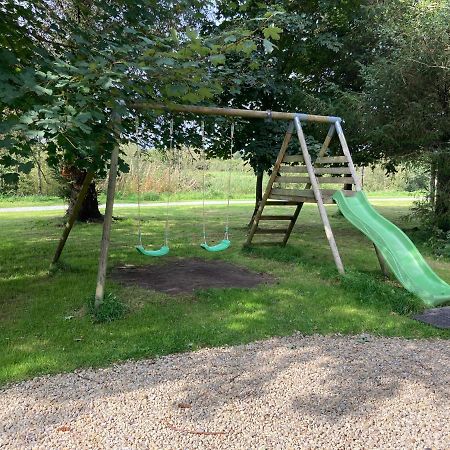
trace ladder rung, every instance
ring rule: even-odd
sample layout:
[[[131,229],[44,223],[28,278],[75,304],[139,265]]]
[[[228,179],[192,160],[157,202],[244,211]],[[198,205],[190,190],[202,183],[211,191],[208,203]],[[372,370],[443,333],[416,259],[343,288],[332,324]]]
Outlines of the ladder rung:
[[[281,229],[260,229],[258,228],[255,232],[255,233],[260,234],[285,234],[287,230]]]
[[[275,182],[280,183],[287,183],[285,184],[292,183],[299,184],[306,183],[310,183],[310,178],[308,177],[293,177],[281,176],[277,176],[275,180]]]
[[[319,184],[355,184],[355,183],[352,177],[333,177],[319,176],[316,178]],[[275,178],[275,182],[283,184],[297,184],[310,183],[309,177],[297,177],[279,176]]]
[[[320,164],[329,164],[344,163],[348,162],[346,156],[325,156],[323,157],[318,157],[315,161],[315,163]]]
[[[350,167],[318,167],[320,168],[314,167],[314,171],[316,175],[327,174],[339,174],[337,175],[346,174],[351,174]],[[284,166],[279,169],[282,177],[285,173],[308,173],[307,166]]]
[[[296,196],[292,197],[284,195],[271,194],[270,197],[272,199],[281,199],[279,200],[292,199],[290,200],[286,200],[292,202],[292,204],[296,204],[297,205],[300,203],[317,203],[314,197],[304,197]],[[333,204],[334,202],[331,197],[322,197],[323,203],[326,204]]]
[[[260,218],[260,220],[292,220],[293,218],[293,216],[285,215],[262,215]]]
[[[273,188],[270,194],[281,195],[299,197],[309,197],[314,198],[315,195],[313,189],[291,189]],[[334,189],[320,189],[319,191],[322,197],[328,196],[331,197],[338,190]]]
[[[304,159],[302,155],[286,155],[285,157],[284,155],[283,162],[285,163],[300,162],[304,162]]]

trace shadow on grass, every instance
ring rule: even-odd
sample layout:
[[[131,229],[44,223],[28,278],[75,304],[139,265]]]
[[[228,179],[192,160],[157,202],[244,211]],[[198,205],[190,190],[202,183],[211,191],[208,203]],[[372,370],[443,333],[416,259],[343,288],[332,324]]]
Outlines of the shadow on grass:
[[[318,279],[314,282],[297,280],[269,287],[263,286],[256,289],[213,289],[201,291],[192,296],[173,297],[136,288],[115,288],[117,295],[123,299],[132,299],[131,311],[125,318],[108,324],[94,325],[89,317],[77,315],[76,310],[71,310],[76,303],[83,304],[82,300],[76,301],[75,297],[84,297],[90,291],[79,289],[70,293],[61,279],[53,289],[62,289],[70,297],[54,306],[52,315],[47,317],[44,327],[41,321],[33,323],[32,317],[39,317],[52,306],[51,296],[38,303],[28,304],[30,314],[18,325],[23,335],[7,342],[7,352],[3,354],[0,376],[3,380],[18,379],[46,372],[67,371],[86,366],[98,366],[125,359],[150,357],[202,348],[244,343],[273,336],[288,335],[300,330],[304,334],[322,333],[327,334],[336,333],[355,334],[369,331],[375,334],[417,336],[423,334],[424,326],[401,316],[389,314],[390,305],[372,296],[369,302],[361,292],[348,292],[333,283]],[[38,286],[41,298],[52,291],[49,285]],[[440,336],[439,332],[428,330],[428,336]],[[36,348],[36,338],[40,344]]]
[[[346,271],[345,275],[342,276],[338,274],[333,266],[320,264],[310,254],[299,249],[290,247],[272,249],[262,248],[248,247],[243,250],[246,254],[260,257],[284,263],[294,263],[300,266],[306,271],[314,271],[322,278],[341,287],[348,292],[352,294],[354,299],[360,304],[369,307],[380,307],[402,315],[409,315],[416,314],[425,308],[420,299],[407,291],[397,282],[393,280],[387,280],[379,273],[356,271],[352,269]]]

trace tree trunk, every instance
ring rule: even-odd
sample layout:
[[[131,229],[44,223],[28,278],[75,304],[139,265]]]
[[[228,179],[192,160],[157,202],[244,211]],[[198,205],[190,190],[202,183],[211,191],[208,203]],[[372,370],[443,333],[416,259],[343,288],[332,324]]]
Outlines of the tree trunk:
[[[430,171],[430,177],[429,196],[429,200],[432,207],[434,210],[435,205],[436,193],[436,181],[437,167],[435,158],[432,156]]]
[[[38,185],[38,194],[41,195],[43,194],[42,183],[42,174],[41,157],[41,153],[40,149],[38,149],[37,158],[37,165]]]
[[[247,226],[251,227],[252,224],[257,212],[259,205],[262,200],[263,196],[263,180],[264,172],[258,172],[256,177],[255,194],[255,205],[253,213],[251,218],[250,221]]]
[[[99,222],[103,221],[103,215],[100,213],[95,182],[93,181],[89,186],[86,196],[81,206],[77,220],[83,222]],[[67,217],[71,215],[78,194],[81,189],[86,173],[75,168],[73,167],[64,169],[62,175],[69,180],[70,186],[70,192],[69,205],[66,213]]]
[[[446,152],[442,152],[436,159],[436,182],[435,205],[434,211],[435,213],[435,225],[441,230],[445,232],[450,232],[450,153]]]

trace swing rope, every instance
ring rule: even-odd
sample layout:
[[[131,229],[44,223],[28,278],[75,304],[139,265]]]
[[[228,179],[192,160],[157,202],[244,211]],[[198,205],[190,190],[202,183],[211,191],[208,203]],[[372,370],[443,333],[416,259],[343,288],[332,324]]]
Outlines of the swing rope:
[[[138,244],[135,249],[140,253],[146,256],[155,256],[153,257],[163,256],[169,253],[169,214],[170,198],[171,176],[171,167],[169,167],[168,183],[169,189],[167,193],[165,221],[164,240],[163,246],[157,250],[146,250],[142,243],[141,196],[141,187],[142,179],[140,167],[140,153],[139,145],[136,144],[138,151],[137,167],[138,173]],[[171,155],[173,148],[173,117],[170,122],[170,141],[169,158],[172,159]],[[136,120],[136,136],[138,131],[138,123]]]
[[[137,185],[138,195],[138,241],[137,246],[142,248],[142,227],[141,222],[142,224],[141,213],[141,174],[140,165],[141,151],[138,143],[136,141],[137,165],[138,181]],[[138,119],[136,119],[136,137],[138,132]]]
[[[203,233],[203,244],[207,246],[206,231],[206,224],[205,201],[205,196],[206,174],[205,176],[206,168],[206,163],[205,140],[205,124],[202,119],[201,126],[202,152],[202,163],[201,167],[202,171],[202,211]]]
[[[164,241],[164,245],[168,248],[169,236],[169,216],[170,198],[171,192],[170,194],[171,184],[171,175],[172,169],[169,163],[168,183],[168,187],[166,199],[166,207],[165,224]],[[169,155],[170,161],[172,161],[173,145],[173,141],[174,121],[171,117],[169,132]]]
[[[209,246],[207,243],[206,234],[206,225],[205,202],[205,167],[202,167],[203,171],[203,193],[202,197],[203,211],[203,242],[200,246],[204,249],[211,252],[219,252],[228,249],[231,244],[229,237],[230,200],[231,194],[231,171],[232,167],[231,165],[234,148],[234,122],[232,122],[231,131],[230,160],[228,167],[228,183],[227,203],[225,227],[224,238],[221,242],[213,246]],[[204,121],[203,120],[201,125],[202,141],[202,153],[204,162],[206,162]]]
[[[224,239],[229,241],[229,228],[230,210],[231,188],[232,159],[234,154],[234,133],[235,125],[234,120],[231,124],[230,139],[230,151],[228,169],[227,198],[226,224],[225,229],[225,234]]]

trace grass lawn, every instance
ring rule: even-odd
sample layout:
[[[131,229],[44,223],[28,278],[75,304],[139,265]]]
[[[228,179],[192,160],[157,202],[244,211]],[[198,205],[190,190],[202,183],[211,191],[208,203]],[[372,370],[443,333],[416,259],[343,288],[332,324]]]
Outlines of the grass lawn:
[[[60,198],[56,196],[36,195],[16,196],[12,196],[0,195],[0,208],[22,207],[31,206],[44,206],[63,205],[64,201]]]
[[[129,305],[130,311],[125,318],[106,324],[94,324],[86,311],[87,299],[94,291],[101,226],[94,224],[76,225],[65,250],[61,269],[49,275],[48,265],[61,232],[61,216],[56,212],[22,213],[3,213],[0,218],[0,383],[20,380],[39,374],[70,371],[80,367],[105,365],[128,358],[154,357],[169,353],[193,350],[206,346],[219,346],[248,342],[277,335],[289,335],[296,331],[306,334],[359,333],[415,338],[450,337],[450,332],[436,329],[412,320],[410,314],[422,308],[417,300],[393,282],[384,282],[379,274],[376,257],[370,242],[336,213],[335,205],[328,209],[348,275],[343,278],[337,276],[315,205],[306,205],[287,248],[265,247],[242,248],[251,205],[232,207],[232,247],[226,253],[207,254],[197,246],[201,239],[201,208],[171,208],[172,241],[170,257],[220,258],[253,270],[273,274],[278,280],[277,284],[253,289],[203,290],[192,296],[173,297],[132,287],[125,287],[109,282],[108,288]],[[120,264],[158,264],[162,260],[146,259],[135,251],[137,210],[116,209],[114,214],[124,219],[114,222],[110,252],[110,267]],[[143,208],[145,243],[161,244],[164,221],[164,208]],[[385,201],[377,206],[382,213],[397,224],[407,211],[407,203]],[[208,208],[210,233],[220,239],[224,207]],[[443,279],[450,282],[450,261],[427,259]]]

